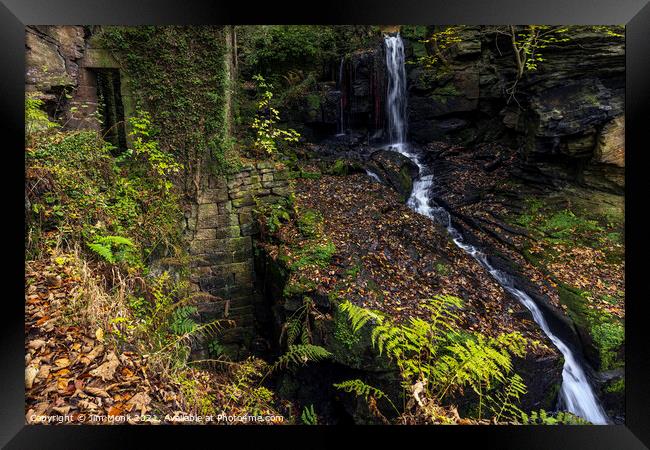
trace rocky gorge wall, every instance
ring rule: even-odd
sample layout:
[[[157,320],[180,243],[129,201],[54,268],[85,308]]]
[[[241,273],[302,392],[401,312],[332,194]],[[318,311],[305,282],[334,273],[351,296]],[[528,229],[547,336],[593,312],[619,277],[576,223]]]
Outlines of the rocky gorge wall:
[[[424,51],[421,37],[404,34],[408,83],[408,133],[410,141],[423,145],[437,140],[470,148],[483,143],[500,143],[518,155],[513,172],[523,179],[556,187],[569,183],[577,183],[589,188],[620,194],[624,191],[624,110],[625,38],[584,27],[568,31],[561,40],[541,49],[543,60],[534,71],[526,71],[515,87],[515,94],[511,95],[516,76],[515,58],[509,37],[492,32],[488,27],[458,26],[460,42],[450,48],[447,60],[428,67],[418,60]],[[383,39],[379,35],[374,45],[343,56],[339,71],[332,70],[287,118],[290,122],[303,124],[308,129],[322,131],[311,137],[332,137],[341,126],[348,134],[347,139],[352,144],[381,142],[385,131],[385,53]],[[322,130],[328,130],[330,135],[323,135]]]
[[[465,27],[459,33],[463,41],[452,51],[448,64],[426,69],[417,65],[407,65],[409,81],[409,133],[414,142],[425,143],[438,140],[470,147],[485,142],[501,142],[517,150],[517,173],[534,181],[557,185],[563,182],[577,182],[596,189],[619,193],[624,190],[624,98],[625,52],[624,38],[587,30],[570,31],[566,35],[566,42],[556,42],[541,50],[544,60],[535,71],[526,72],[515,88],[514,97],[509,94],[515,79],[515,67],[512,46],[507,38],[478,27]]]

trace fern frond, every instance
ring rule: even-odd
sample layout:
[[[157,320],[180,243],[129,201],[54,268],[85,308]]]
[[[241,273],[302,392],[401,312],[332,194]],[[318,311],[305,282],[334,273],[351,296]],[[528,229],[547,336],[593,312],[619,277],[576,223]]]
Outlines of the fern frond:
[[[111,248],[104,245],[100,243],[87,243],[87,246],[97,254],[105,260],[111,264],[115,262],[115,259],[113,254]]]
[[[304,365],[311,361],[319,361],[327,359],[331,357],[331,353],[322,347],[309,344],[304,345],[290,345],[286,353],[279,357],[277,361],[270,367],[270,372],[283,368],[292,368]]]
[[[392,401],[390,399],[384,392],[379,389],[367,384],[359,379],[355,379],[351,380],[347,380],[341,383],[332,385],[336,388],[345,392],[352,393],[359,397],[363,397],[366,402],[372,397],[378,400],[381,399],[385,399],[399,415],[399,412]]]
[[[356,333],[369,321],[373,323],[380,324],[383,322],[384,318],[383,314],[378,311],[373,310],[360,307],[353,304],[348,300],[339,305],[339,308],[346,313],[352,325],[352,330]]]

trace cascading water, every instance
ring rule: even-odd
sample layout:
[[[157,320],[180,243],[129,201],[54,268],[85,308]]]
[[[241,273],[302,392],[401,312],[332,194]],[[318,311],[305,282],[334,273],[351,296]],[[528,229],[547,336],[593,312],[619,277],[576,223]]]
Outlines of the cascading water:
[[[387,100],[388,120],[388,130],[389,142],[394,145],[399,145],[405,143],[407,130],[406,125],[406,83],[405,56],[403,42],[398,32],[395,36],[385,35],[386,53],[386,61],[388,80]]]
[[[340,96],[339,103],[339,112],[337,124],[337,136],[341,136],[345,134],[344,109],[344,96],[343,85],[344,67],[345,57],[342,57],[340,63],[339,67],[338,84],[338,91]]]
[[[445,225],[455,244],[477,260],[494,278],[501,286],[521,302],[531,313],[535,321],[563,355],[564,361],[560,401],[563,408],[595,424],[608,424],[608,419],[596,397],[584,370],[574,353],[563,341],[552,332],[541,310],[528,294],[515,287],[511,276],[491,265],[486,255],[479,249],[465,242],[463,236],[452,224],[450,215],[444,208],[434,205],[430,195],[434,182],[434,174],[421,163],[418,156],[406,143],[406,77],[404,61],[404,49],[401,37],[398,32],[395,36],[385,36],[388,83],[387,105],[388,123],[389,147],[412,160],[419,167],[419,175],[414,181],[412,194],[406,204],[413,210]]]

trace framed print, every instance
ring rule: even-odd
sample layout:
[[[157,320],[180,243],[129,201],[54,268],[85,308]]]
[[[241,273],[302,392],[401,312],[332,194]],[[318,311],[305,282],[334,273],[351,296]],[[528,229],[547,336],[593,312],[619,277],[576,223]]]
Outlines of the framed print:
[[[604,2],[413,2],[334,2],[318,6],[319,12],[274,3],[256,7],[228,3],[23,1],[4,0],[2,102],[9,174],[20,174],[7,185],[8,205],[16,206],[7,227],[25,262],[8,262],[8,285],[22,290],[24,301],[8,300],[3,359],[2,443],[8,448],[113,447],[140,437],[177,438],[231,434],[236,439],[293,439],[294,434],[335,444],[340,429],[348,428],[372,442],[405,435],[499,448],[548,448],[560,441],[573,448],[647,448],[649,401],[644,266],[644,141],[648,99],[650,7],[644,1]]]

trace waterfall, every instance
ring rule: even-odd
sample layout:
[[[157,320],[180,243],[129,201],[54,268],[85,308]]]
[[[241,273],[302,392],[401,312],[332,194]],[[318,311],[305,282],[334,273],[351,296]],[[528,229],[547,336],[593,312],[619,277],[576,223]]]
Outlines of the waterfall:
[[[418,156],[406,143],[406,81],[403,43],[399,34],[392,36],[385,35],[388,82],[387,108],[389,128],[389,147],[412,160],[419,167],[419,175],[414,181],[412,193],[407,203],[411,209],[444,225],[456,245],[477,260],[503,288],[520,301],[531,313],[535,321],[563,355],[564,361],[560,394],[560,403],[566,410],[595,424],[607,424],[608,420],[590,384],[585,371],[573,351],[557,336],[551,330],[541,310],[530,296],[514,286],[514,281],[510,275],[492,266],[487,257],[480,249],[465,242],[461,233],[453,226],[450,215],[445,209],[434,204],[430,195],[434,182],[434,174],[421,163]]]
[[[344,67],[345,57],[342,57],[340,62],[337,86],[340,97],[339,100],[339,111],[337,123],[337,136],[345,135],[344,110],[344,94],[343,85]]]
[[[388,130],[389,143],[398,146],[406,142],[407,125],[406,114],[406,107],[407,107],[405,59],[403,42],[399,33],[393,36],[385,35],[386,53],[386,64],[388,79],[387,102]]]

